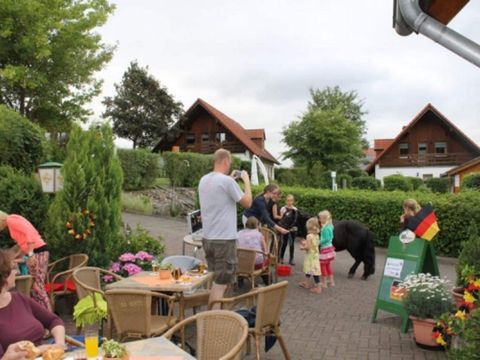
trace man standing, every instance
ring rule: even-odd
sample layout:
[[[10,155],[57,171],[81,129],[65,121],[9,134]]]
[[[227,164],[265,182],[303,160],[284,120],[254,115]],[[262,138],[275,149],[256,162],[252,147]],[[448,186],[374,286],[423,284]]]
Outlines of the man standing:
[[[228,284],[233,282],[235,277],[236,261],[237,222],[236,203],[240,203],[245,208],[251,207],[252,197],[248,172],[242,171],[239,176],[235,171],[228,175],[231,164],[231,157],[230,152],[224,149],[218,149],[214,154],[214,167],[213,171],[203,176],[200,181],[198,189],[203,227],[203,246],[209,270],[214,272],[214,279],[209,298],[210,303],[223,297]],[[235,180],[241,178],[244,183],[244,193]],[[219,308],[220,304],[215,304],[214,308]]]

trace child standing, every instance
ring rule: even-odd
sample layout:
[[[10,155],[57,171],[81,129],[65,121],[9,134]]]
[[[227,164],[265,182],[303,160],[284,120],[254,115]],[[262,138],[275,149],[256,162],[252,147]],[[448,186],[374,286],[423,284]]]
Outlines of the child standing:
[[[293,195],[289,194],[286,198],[286,202],[284,206],[280,209],[280,213],[281,217],[280,225],[288,230],[290,230],[289,233],[282,236],[282,241],[280,255],[280,263],[284,263],[284,257],[286,250],[288,244],[289,246],[289,264],[293,266],[295,265],[294,258],[294,247],[296,235],[296,231],[292,230],[292,228],[296,223],[297,218],[298,214],[298,209],[294,205],[295,200]]]
[[[319,252],[318,248],[320,227],[317,218],[311,218],[307,221],[306,226],[308,235],[307,236],[306,241],[302,242],[301,249],[306,251],[303,268],[306,277],[305,281],[299,283],[300,286],[304,288],[309,288],[312,293],[321,293],[320,276],[322,275],[319,264]],[[313,276],[315,286],[310,287],[309,280]]]
[[[415,199],[405,199],[403,203],[403,209],[404,213],[400,216],[401,230],[403,230],[407,228],[407,223],[409,218],[415,216],[418,211],[420,211],[421,207]]]
[[[334,229],[330,212],[325,209],[318,214],[321,225],[320,250],[320,263],[322,274],[322,286],[327,287],[327,276],[328,278],[328,283],[330,283],[330,286],[335,286],[333,270],[330,263],[336,258],[335,248],[332,244],[333,238],[333,231]]]

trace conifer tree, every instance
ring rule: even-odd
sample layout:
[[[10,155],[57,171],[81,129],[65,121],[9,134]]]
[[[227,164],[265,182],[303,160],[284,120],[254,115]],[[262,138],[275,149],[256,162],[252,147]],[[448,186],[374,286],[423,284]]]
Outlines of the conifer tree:
[[[48,241],[52,249],[52,257],[58,257],[76,253],[85,253],[89,255],[89,265],[106,267],[112,259],[116,258],[124,240],[120,233],[121,215],[121,205],[120,200],[123,177],[120,163],[114,151],[113,137],[111,128],[107,124],[100,127],[91,127],[87,132],[78,127],[71,132],[70,139],[67,148],[67,154],[62,171],[64,179],[64,189],[57,194],[49,212]]]

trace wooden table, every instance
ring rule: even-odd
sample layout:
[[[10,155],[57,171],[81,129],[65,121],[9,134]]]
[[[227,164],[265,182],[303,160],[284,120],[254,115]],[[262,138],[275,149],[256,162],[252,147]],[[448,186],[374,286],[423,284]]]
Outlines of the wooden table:
[[[130,354],[130,360],[192,360],[196,359],[190,355],[167,339],[163,337],[155,337],[157,338],[152,338],[125,343],[125,344]],[[79,349],[69,353],[64,354],[66,359],[70,358],[75,359],[79,357],[85,357],[85,349]]]

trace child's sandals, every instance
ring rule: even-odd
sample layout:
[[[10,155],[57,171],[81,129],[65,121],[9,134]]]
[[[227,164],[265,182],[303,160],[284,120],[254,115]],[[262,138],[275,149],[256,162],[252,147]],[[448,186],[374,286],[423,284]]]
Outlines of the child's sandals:
[[[299,286],[306,289],[310,289],[311,288],[309,284],[306,282],[302,282],[298,283]]]
[[[310,292],[317,294],[319,294],[323,291],[322,290],[321,286],[317,286],[319,285],[312,287],[310,290]]]

